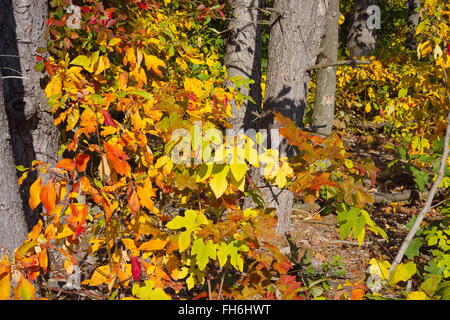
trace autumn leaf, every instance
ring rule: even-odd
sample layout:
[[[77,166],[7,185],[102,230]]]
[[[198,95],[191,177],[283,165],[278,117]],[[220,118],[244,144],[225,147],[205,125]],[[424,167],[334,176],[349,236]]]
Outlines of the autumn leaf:
[[[66,170],[71,171],[75,170],[76,166],[75,162],[71,159],[61,159],[56,165],[57,168],[65,169]]]
[[[55,208],[56,207],[56,203],[57,195],[54,183],[51,179],[41,191],[40,194],[40,198],[42,202],[44,207],[48,214],[51,214]]]
[[[134,188],[130,188],[130,191],[128,195],[128,203],[131,211],[133,215],[137,215],[139,213],[141,206],[140,208],[140,203],[138,195]]]
[[[29,204],[31,209],[34,210],[41,202],[40,194],[42,189],[42,179],[40,176],[32,185],[30,189],[30,193]]]
[[[90,156],[86,154],[82,153],[79,153],[75,158],[75,162],[77,171],[80,173],[85,171],[88,163],[90,159]]]
[[[142,244],[141,245],[138,249],[144,251],[152,251],[161,250],[165,247],[168,242],[168,240],[157,239],[154,239],[147,241]]]
[[[127,161],[129,158],[126,153],[117,147],[109,143],[105,142],[104,143],[104,147],[106,151],[106,157],[113,165],[114,170],[119,174],[125,176],[129,176],[131,172],[131,168]]]
[[[142,273],[141,265],[137,257],[133,256],[131,259],[131,268],[132,275],[134,280],[137,281],[140,279],[141,271]]]
[[[145,64],[147,68],[147,69],[151,70],[161,77],[163,76],[161,70],[160,72],[159,67],[164,67],[166,66],[165,62],[158,58],[158,57],[148,54],[144,53]]]
[[[179,248],[181,252],[185,251],[189,246],[191,241],[191,236],[192,232],[196,231],[202,224],[208,224],[208,220],[203,213],[198,213],[193,210],[186,210],[184,216],[178,216],[165,225],[166,227],[173,230],[184,228],[187,229],[181,233],[178,237]]]

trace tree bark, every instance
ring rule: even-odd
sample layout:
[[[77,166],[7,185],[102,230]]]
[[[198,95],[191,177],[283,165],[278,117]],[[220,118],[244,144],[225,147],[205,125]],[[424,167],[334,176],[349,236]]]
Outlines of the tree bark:
[[[27,233],[27,227],[22,207],[22,201],[20,197],[11,145],[11,141],[9,133],[9,127],[4,103],[2,86],[0,84],[0,247],[6,249],[10,256],[26,237]],[[0,80],[2,80],[1,75]]]
[[[40,160],[51,165],[55,164],[58,149],[59,133],[53,122],[53,117],[48,106],[44,91],[47,79],[44,74],[35,70],[36,59],[35,55],[38,49],[47,47],[44,35],[48,13],[48,2],[44,0],[1,0],[0,5],[0,54],[0,71],[3,76],[18,76],[23,77],[18,79],[5,79],[3,86],[4,90],[4,99],[9,121],[11,138],[15,163],[29,168],[33,160]],[[29,189],[36,176],[31,175],[21,186],[20,190],[28,225],[30,230],[37,220],[37,216],[33,214],[28,206]]]
[[[231,102],[232,108],[232,115],[230,122],[235,134],[248,129],[256,129],[255,115],[261,110],[262,99],[261,94],[261,26],[258,22],[261,18],[261,12],[257,9],[262,7],[262,0],[231,0],[230,4],[232,8],[233,17],[229,24],[228,28],[230,32],[226,45],[226,50],[224,58],[224,63],[230,77],[240,77],[253,80],[255,82],[248,87],[241,87],[237,89],[244,95],[249,96],[255,101],[246,100],[239,106],[233,101]],[[243,205],[245,208],[256,207],[251,197],[245,197]],[[250,180],[254,183],[255,179],[259,179],[258,170],[251,168]],[[233,86],[232,81],[227,81],[226,86]]]
[[[248,88],[244,87],[238,88],[243,95],[250,96],[256,103],[247,100],[239,107],[232,101],[232,115],[230,122],[234,130],[246,129],[255,125],[252,121],[254,117],[253,113],[258,111],[261,107],[261,85],[260,81],[261,77],[260,67],[261,63],[261,25],[257,23],[261,17],[260,11],[256,9],[261,7],[261,0],[231,0],[230,3],[234,16],[230,22],[228,28],[230,31],[227,41],[224,62],[230,77],[240,77],[255,81]],[[227,83],[227,85],[232,85],[232,83]]]
[[[416,51],[417,50],[416,35],[416,30],[419,23],[420,18],[418,10],[419,9],[421,5],[420,0],[408,0],[408,31],[406,43],[407,48],[411,50]]]
[[[336,66],[331,66],[319,70],[317,74],[315,105],[313,113],[313,126],[318,134],[329,135],[332,131],[335,105],[336,83]],[[318,64],[337,62],[339,41],[339,23],[338,23],[340,15],[339,6],[339,0],[330,0],[327,18],[327,23],[324,36],[322,39],[322,46],[323,50],[318,57]]]
[[[369,6],[378,4],[378,0],[355,0],[354,12],[352,20],[352,24],[348,36],[347,43],[347,47],[352,57],[367,57],[374,52],[376,45],[377,35],[375,29],[368,29],[367,23],[369,16],[366,11]]]
[[[308,85],[310,80],[306,70],[308,66],[315,64],[317,51],[318,52],[326,21],[327,1],[307,0],[302,1],[292,0],[276,0],[274,6],[274,12],[269,44],[269,58],[266,91],[264,101],[264,113],[269,111],[262,121],[263,127],[269,130],[279,128],[279,124],[274,121],[274,112],[278,112],[290,118],[297,126],[301,127],[306,107]],[[268,206],[277,209],[278,222],[277,229],[277,234],[284,234],[290,230],[290,219],[294,198],[293,193],[286,189],[281,190],[274,186],[261,185],[263,198]],[[286,140],[282,139],[280,146],[280,157],[295,155],[295,150],[287,144]]]

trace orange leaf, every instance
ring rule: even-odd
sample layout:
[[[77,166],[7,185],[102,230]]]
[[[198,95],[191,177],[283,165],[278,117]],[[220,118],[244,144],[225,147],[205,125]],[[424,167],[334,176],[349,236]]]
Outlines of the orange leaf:
[[[56,166],[58,168],[64,169],[69,171],[73,171],[75,168],[75,164],[73,160],[71,159],[63,159],[59,161]]]
[[[30,192],[29,205],[32,211],[33,210],[41,203],[40,193],[42,189],[42,180],[40,176],[32,185],[30,189]]]
[[[125,72],[120,73],[118,80],[118,83],[119,89],[125,89],[127,87],[128,79],[128,73],[124,71]]]
[[[165,247],[168,242],[168,240],[154,239],[148,241],[143,243],[138,249],[141,250],[152,251],[157,250],[161,250]]]
[[[57,196],[55,186],[53,182],[54,181],[49,181],[41,191],[40,193],[40,197],[44,206],[45,210],[50,214],[52,213],[56,206],[56,200]]]
[[[130,207],[131,212],[135,215],[137,215],[140,209],[140,204],[138,196],[136,191],[132,190],[129,194],[128,199],[128,203]]]
[[[70,207],[71,210],[71,214],[67,221],[71,226],[71,227],[76,228],[84,224],[86,220],[88,213],[88,207],[87,205],[79,204],[71,204]]]
[[[78,172],[84,172],[86,169],[87,163],[89,162],[90,158],[90,156],[86,154],[80,153],[75,157],[75,161],[76,167]]]
[[[106,142],[104,142],[104,146],[106,151],[106,155],[107,159],[111,162],[115,171],[119,174],[125,176],[129,176],[131,172],[131,168],[127,161],[129,158],[125,152],[121,150],[117,147],[110,144]]]

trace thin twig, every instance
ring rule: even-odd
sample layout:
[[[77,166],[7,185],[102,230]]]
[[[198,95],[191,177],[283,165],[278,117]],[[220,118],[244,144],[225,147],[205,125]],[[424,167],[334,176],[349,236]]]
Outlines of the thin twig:
[[[222,291],[224,282],[225,274],[226,274],[225,271],[224,269],[220,284],[218,295],[218,300],[221,300],[222,298]]]
[[[371,61],[367,60],[343,60],[339,61],[308,66],[305,71],[310,71],[334,66],[353,65],[351,66],[362,65],[366,65],[371,64]]]
[[[5,76],[1,78],[4,79],[24,79],[29,80],[31,79],[27,77],[15,76]]]

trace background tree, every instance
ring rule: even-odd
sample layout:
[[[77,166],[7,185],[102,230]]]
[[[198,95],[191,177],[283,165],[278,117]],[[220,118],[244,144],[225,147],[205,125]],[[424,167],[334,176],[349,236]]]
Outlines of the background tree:
[[[239,89],[243,95],[250,96],[254,101],[247,100],[239,107],[233,100],[232,105],[232,115],[230,122],[235,130],[251,127],[254,116],[252,113],[257,111],[261,106],[261,36],[261,26],[258,21],[262,18],[259,10],[257,9],[261,7],[261,0],[231,0],[230,4],[232,8],[233,17],[229,24],[229,34],[226,45],[226,51],[224,57],[224,63],[230,77],[241,77],[246,79],[250,79],[254,82],[248,88],[244,86]],[[226,84],[231,86],[231,83]]]
[[[416,30],[419,23],[420,16],[419,13],[420,4],[421,6],[420,0],[408,0],[408,31],[406,43],[406,47],[411,50],[416,50],[417,48],[416,37]]]
[[[313,126],[318,133],[328,135],[332,132],[332,128],[334,115],[336,87],[336,66],[329,66],[331,67],[321,68],[317,73],[317,78],[315,104],[313,114]],[[340,15],[339,6],[339,0],[330,0],[327,18],[327,23],[321,46],[322,50],[318,58],[318,63],[331,63],[337,61],[339,42],[339,23],[338,23]]]
[[[0,84],[0,247],[7,249],[10,253],[23,242],[27,234],[27,227],[22,208],[22,201],[19,194],[12,151],[10,141],[9,129],[3,97],[3,90]],[[1,75],[0,80],[3,81]]]
[[[55,164],[58,149],[59,135],[57,127],[53,125],[53,117],[51,113],[43,90],[47,82],[45,75],[35,69],[38,55],[45,58],[45,53],[36,53],[41,49],[46,47],[46,40],[44,36],[48,14],[48,2],[44,0],[29,1],[19,0],[5,0],[0,2],[0,55],[0,70],[2,75],[17,78],[9,78],[3,83],[4,93],[4,101],[9,120],[12,145],[15,163],[29,168],[33,160],[43,161],[51,165]],[[21,187],[21,194],[29,227],[33,226],[37,217],[32,215],[28,205],[28,191],[35,176],[30,175]]]
[[[351,25],[348,36],[347,43],[347,47],[352,57],[367,57],[374,51],[376,47],[377,35],[375,29],[369,29],[367,23],[369,16],[367,12],[367,8],[371,5],[377,5],[379,0],[355,0]]]
[[[274,112],[278,112],[290,118],[297,126],[301,127],[306,107],[307,90],[310,78],[306,70],[308,66],[315,63],[326,20],[326,2],[313,0],[299,1],[285,1],[279,0],[274,3],[274,12],[271,27],[269,46],[269,53],[266,90],[264,101],[264,113],[268,112],[263,119],[263,127],[269,129],[276,129],[280,126],[274,119]],[[290,225],[290,217],[294,200],[293,194],[288,190],[281,190],[273,186],[261,186],[263,197],[267,205],[277,209],[278,220],[277,233],[282,234],[289,231]],[[283,140],[280,146],[280,156],[288,156],[294,154],[294,149],[289,147],[287,142]]]

